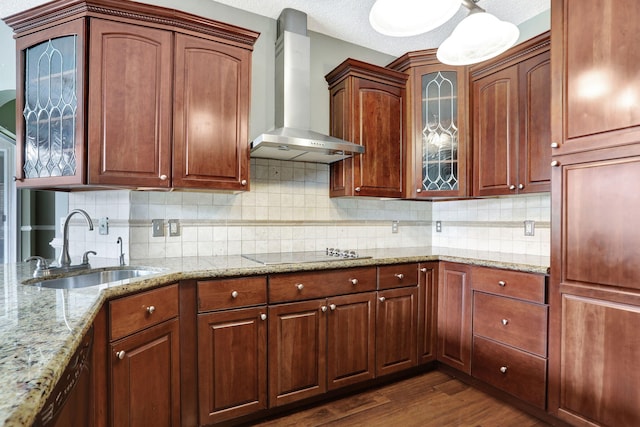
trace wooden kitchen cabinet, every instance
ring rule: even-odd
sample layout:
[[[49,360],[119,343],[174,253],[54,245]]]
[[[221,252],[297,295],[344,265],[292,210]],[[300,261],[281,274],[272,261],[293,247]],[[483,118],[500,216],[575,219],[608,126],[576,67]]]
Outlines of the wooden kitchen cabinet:
[[[326,75],[330,93],[330,135],[365,146],[365,153],[348,159],[332,163],[330,167],[330,197],[347,196],[402,197],[404,192],[406,141],[404,119],[405,110],[406,74],[352,59],[348,59]]]
[[[406,53],[391,63],[387,67],[408,74],[406,98],[407,155],[406,162],[406,198],[419,199],[438,197],[448,197],[467,196],[469,138],[467,113],[468,109],[467,80],[468,76],[466,67],[454,67],[441,64],[436,57],[436,48]]]
[[[438,262],[429,262],[427,263],[420,263],[418,285],[419,289],[418,300],[418,364],[424,364],[436,360],[437,334],[437,302],[438,280]]]
[[[128,1],[94,0],[71,2],[62,0],[34,8],[4,19],[15,31],[18,56],[18,86],[17,103],[25,118],[17,123],[18,164],[17,173],[18,185],[23,187],[69,189],[87,185],[103,188],[188,188],[248,190],[249,169],[248,130],[251,54],[257,33],[174,10]],[[46,82],[50,90],[42,90]]]
[[[513,48],[497,58],[481,63],[470,70],[472,86],[473,156],[473,196],[490,196],[550,191],[551,133],[551,89],[550,40],[549,33],[545,33]]]

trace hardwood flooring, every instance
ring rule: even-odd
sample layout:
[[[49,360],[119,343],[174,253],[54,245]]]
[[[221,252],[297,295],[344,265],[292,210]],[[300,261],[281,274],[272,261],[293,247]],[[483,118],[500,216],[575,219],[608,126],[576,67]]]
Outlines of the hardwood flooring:
[[[261,427],[274,426],[297,426],[311,427],[315,426],[418,427],[441,427],[445,426],[492,427],[540,427],[549,425],[502,402],[442,372],[434,371],[378,388],[301,410],[291,414],[254,424]]]

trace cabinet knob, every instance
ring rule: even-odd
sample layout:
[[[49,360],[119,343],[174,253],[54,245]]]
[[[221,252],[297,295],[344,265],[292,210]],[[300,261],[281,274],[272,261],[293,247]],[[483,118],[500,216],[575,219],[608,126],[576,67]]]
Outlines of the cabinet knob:
[[[509,190],[515,190],[516,186],[513,184],[509,186]]]
[[[233,292],[232,290],[231,297],[235,299],[236,298],[237,298],[239,294],[238,293],[238,292],[234,290]]]
[[[506,282],[501,280],[501,281],[498,282],[498,285],[502,287],[505,287],[506,286]]]
[[[420,189],[419,187],[417,190],[416,188],[416,193],[421,193],[422,191],[421,187]]]
[[[549,164],[553,167],[557,167],[561,164],[556,160],[553,161]]]
[[[404,278],[404,274],[400,273],[397,273],[393,275],[399,279],[399,280],[403,280]]]
[[[501,323],[506,326],[509,322],[508,319],[503,319],[502,318]]]
[[[161,176],[160,174],[160,179],[164,181],[167,180],[168,176],[167,178],[167,175],[163,174]]]
[[[263,313],[261,314],[260,315],[260,319],[264,321],[265,320],[267,319],[267,315]]]
[[[551,148],[559,148],[559,144],[556,142],[552,142],[550,145]]]
[[[146,308],[146,312],[149,314],[153,314],[154,313],[156,309],[155,306],[151,305]]]
[[[508,369],[507,366],[504,366],[500,367],[500,372],[504,374],[505,373],[506,373]]]
[[[327,306],[323,306],[325,305],[321,306],[321,310],[322,312],[326,312],[327,310]]]
[[[379,301],[382,302],[383,302],[387,299],[384,297],[379,297]]]
[[[119,351],[115,353],[115,355],[116,357],[121,360],[125,358],[126,352],[124,351]]]
[[[246,186],[247,185],[247,181],[248,180],[245,179],[241,180],[241,184],[242,186]]]
[[[298,288],[296,289],[300,291],[304,289],[304,285],[301,283],[296,284],[295,287]]]
[[[420,269],[421,272],[426,273],[427,272],[427,268],[424,268],[424,267]]]
[[[522,190],[523,188],[524,190],[524,184],[519,184],[518,187],[518,189]]]
[[[330,304],[329,307],[331,311],[335,311],[336,307],[336,305],[334,304]]]
[[[353,285],[357,285],[358,283],[358,279],[354,278],[352,279],[350,279],[351,284]]]
[[[356,187],[355,190],[356,192],[360,192],[361,190],[361,188],[360,187]]]

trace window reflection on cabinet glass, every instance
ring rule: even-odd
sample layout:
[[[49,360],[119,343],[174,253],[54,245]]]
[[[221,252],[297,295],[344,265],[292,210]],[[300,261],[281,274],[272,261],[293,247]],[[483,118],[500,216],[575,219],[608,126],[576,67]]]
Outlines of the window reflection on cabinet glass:
[[[457,82],[457,74],[453,71],[427,73],[422,76],[422,114],[423,190],[438,191],[457,189],[459,180],[458,165]]]
[[[74,175],[76,169],[75,146],[76,111],[77,107],[76,84],[77,79],[76,62],[77,36],[72,35],[49,40],[26,49],[25,76],[25,97],[24,104],[25,134],[24,173],[26,178]]]

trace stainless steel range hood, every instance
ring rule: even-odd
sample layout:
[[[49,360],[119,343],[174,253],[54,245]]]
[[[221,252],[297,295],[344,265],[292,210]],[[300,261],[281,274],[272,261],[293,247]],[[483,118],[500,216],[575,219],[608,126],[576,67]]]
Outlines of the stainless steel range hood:
[[[276,86],[275,113],[276,128],[262,134],[251,143],[251,157],[323,163],[332,163],[354,155],[364,153],[364,147],[344,140],[319,133],[310,130],[310,102],[310,40],[307,34],[307,15],[303,12],[288,8],[282,11],[278,21],[276,48]]]

